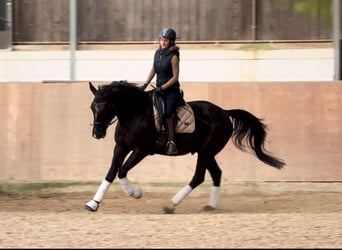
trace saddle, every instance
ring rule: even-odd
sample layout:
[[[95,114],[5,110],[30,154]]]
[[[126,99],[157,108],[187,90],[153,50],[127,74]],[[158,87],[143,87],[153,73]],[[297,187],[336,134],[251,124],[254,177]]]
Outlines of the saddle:
[[[176,109],[176,114],[177,122],[175,128],[175,132],[178,133],[191,133],[194,131],[195,127],[195,120],[193,111],[190,105],[187,103],[182,99],[182,100],[178,105]],[[153,110],[156,128],[159,133],[163,131],[163,127],[164,125],[162,119],[163,116],[165,111],[165,104],[163,98],[158,95],[159,94],[153,93],[152,97],[153,103]]]

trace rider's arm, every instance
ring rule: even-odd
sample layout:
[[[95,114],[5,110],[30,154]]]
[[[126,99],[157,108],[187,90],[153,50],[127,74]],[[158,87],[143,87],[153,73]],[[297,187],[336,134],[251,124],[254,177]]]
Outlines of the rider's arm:
[[[146,88],[147,86],[151,81],[154,77],[156,73],[154,67],[152,67],[148,75],[144,85],[146,85]]]

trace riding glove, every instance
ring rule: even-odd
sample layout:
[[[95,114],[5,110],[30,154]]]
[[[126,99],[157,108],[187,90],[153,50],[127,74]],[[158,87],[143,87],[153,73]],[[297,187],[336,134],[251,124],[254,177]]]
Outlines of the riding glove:
[[[160,93],[164,90],[162,88],[158,86],[158,87],[155,88],[155,91],[158,93]]]

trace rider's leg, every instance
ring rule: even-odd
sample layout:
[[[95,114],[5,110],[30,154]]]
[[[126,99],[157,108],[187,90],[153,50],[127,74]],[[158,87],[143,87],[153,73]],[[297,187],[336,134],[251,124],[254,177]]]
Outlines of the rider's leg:
[[[169,155],[177,154],[178,153],[176,145],[174,141],[175,127],[175,122],[174,115],[170,116],[172,117],[166,118],[167,127],[168,131],[168,140],[166,146],[166,153]]]
[[[165,108],[164,119],[165,119],[168,132],[168,140],[166,146],[166,154],[170,155],[177,154],[178,152],[175,142],[175,128],[177,123],[176,116],[176,107],[179,103],[179,98],[180,92],[179,94],[179,89],[172,89],[170,90],[165,92],[164,98],[165,104]]]

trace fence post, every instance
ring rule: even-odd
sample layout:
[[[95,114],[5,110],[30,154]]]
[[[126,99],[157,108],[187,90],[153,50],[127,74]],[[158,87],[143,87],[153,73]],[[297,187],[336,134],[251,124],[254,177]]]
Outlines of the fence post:
[[[342,61],[341,63],[342,58],[341,53],[341,47],[342,43],[340,35],[341,31],[341,27],[340,24],[341,20],[340,13],[340,0],[334,0],[333,3],[333,27],[334,47],[334,57],[335,65],[334,76],[334,80],[342,80],[342,72],[341,67]]]
[[[69,28],[70,52],[70,80],[72,81],[76,80],[75,73],[75,63],[76,65],[75,59],[75,55],[77,48],[77,0],[69,0]]]
[[[10,26],[11,22],[11,7],[10,2],[7,0],[0,0],[0,49],[6,49],[10,47],[11,45],[11,30]]]

